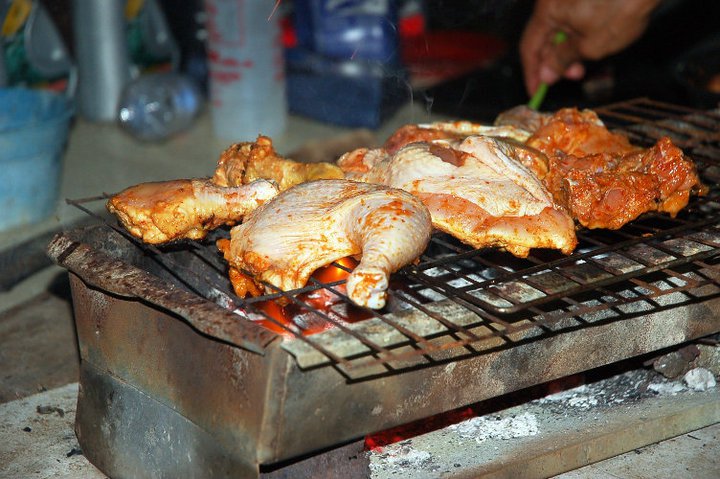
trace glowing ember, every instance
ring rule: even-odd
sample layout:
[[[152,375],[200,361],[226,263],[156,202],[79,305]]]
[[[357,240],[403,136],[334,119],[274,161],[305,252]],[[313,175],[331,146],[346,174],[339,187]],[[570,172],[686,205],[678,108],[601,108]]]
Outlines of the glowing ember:
[[[357,266],[358,262],[351,258],[347,257],[339,260],[331,264],[321,268],[315,271],[312,276],[314,278],[319,282],[330,283],[347,279],[351,271]]]
[[[277,333],[289,336],[293,334],[282,325],[288,326],[293,325],[299,327],[304,335],[312,335],[326,330],[333,326],[333,322],[326,320],[328,316],[338,321],[347,322],[355,322],[370,317],[370,313],[348,304],[346,314],[341,315],[335,310],[331,309],[333,305],[343,302],[342,298],[335,293],[345,294],[345,283],[339,285],[331,286],[333,290],[322,288],[297,296],[300,304],[292,303],[283,306],[276,300],[258,302],[254,306],[273,319],[261,319],[256,322]],[[359,262],[351,258],[344,258],[332,264],[319,269],[313,273],[312,278],[321,283],[330,284],[340,281],[344,281]]]
[[[385,446],[423,434],[446,427],[477,416],[478,412],[472,406],[454,410],[416,421],[379,432],[365,437],[365,450],[380,450]]]

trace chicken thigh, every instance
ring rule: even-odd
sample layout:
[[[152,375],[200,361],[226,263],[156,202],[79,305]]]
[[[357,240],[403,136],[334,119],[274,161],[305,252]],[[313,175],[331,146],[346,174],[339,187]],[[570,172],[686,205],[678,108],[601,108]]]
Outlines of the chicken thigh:
[[[398,151],[403,147],[414,142],[424,142],[442,144],[454,147],[469,136],[485,136],[494,138],[505,143],[506,147],[513,150],[513,157],[518,160],[533,172],[541,180],[548,172],[548,160],[545,154],[540,151],[525,144],[531,133],[522,129],[511,125],[501,126],[482,125],[466,121],[456,121],[454,122],[438,122],[427,124],[412,124],[401,127],[390,136],[383,145],[383,149],[392,154]]]
[[[556,248],[569,255],[577,243],[573,222],[564,209],[555,206],[549,193],[537,177],[517,159],[512,158],[513,149],[501,141],[485,136],[470,136],[458,143],[455,148],[433,143],[415,143],[407,145],[392,155],[383,150],[361,150],[344,155],[338,162],[349,178],[401,188],[420,198],[430,211],[434,227],[450,234],[475,248],[500,247],[519,257],[527,256],[531,248]]]
[[[264,180],[259,180],[249,184],[230,188],[219,187],[206,179],[184,179],[159,182],[151,182],[139,184],[128,188],[110,198],[106,206],[111,213],[115,214],[126,229],[133,235],[150,244],[159,244],[183,238],[194,239],[203,239],[207,232],[222,225],[234,225],[246,215],[265,202],[278,194],[278,190],[274,183]]]
[[[618,229],[646,212],[653,211],[667,212],[673,217],[688,204],[691,193],[703,194],[705,189],[698,176],[694,163],[665,136],[652,147],[624,154],[604,153],[578,157],[572,155],[552,158],[550,172],[545,180],[556,201],[566,206],[571,215],[582,225],[590,229],[597,228]]]
[[[627,136],[609,131],[595,112],[591,110],[579,110],[575,108],[565,108],[559,110],[551,116],[527,139],[526,144],[542,152],[550,158],[558,156],[572,155],[578,157],[601,153],[622,154],[633,152],[640,149],[631,144]]]
[[[508,138],[521,143],[525,142],[531,133],[521,128],[511,125],[496,126],[492,125],[484,125],[467,121],[450,121],[446,122],[435,122],[427,124],[408,124],[397,129],[385,142],[383,147],[391,153],[394,153],[407,144],[415,142],[429,142],[439,139],[456,139],[461,140],[472,135],[478,135],[503,138]]]
[[[232,228],[229,248],[224,251],[225,257],[232,267],[251,274],[257,281],[267,282],[283,291],[304,287],[314,270],[348,256],[361,255],[360,262],[348,277],[346,285],[349,297],[359,305],[380,310],[384,305],[390,274],[419,257],[426,247],[432,230],[429,212],[420,200],[404,191],[383,186],[344,180],[319,180],[301,184],[287,190],[249,215],[242,224]]]

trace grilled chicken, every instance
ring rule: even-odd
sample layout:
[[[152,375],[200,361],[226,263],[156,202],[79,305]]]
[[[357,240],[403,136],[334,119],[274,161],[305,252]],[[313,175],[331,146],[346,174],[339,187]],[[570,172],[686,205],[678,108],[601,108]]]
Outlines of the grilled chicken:
[[[496,126],[511,126],[532,133],[541,127],[552,115],[548,113],[539,112],[530,108],[526,105],[519,105],[499,114],[493,123]]]
[[[349,178],[401,188],[420,198],[430,211],[434,227],[450,234],[475,248],[500,247],[519,257],[527,256],[531,248],[556,248],[569,255],[577,243],[573,221],[563,209],[555,206],[549,193],[537,177],[519,161],[512,157],[514,150],[502,141],[485,136],[470,136],[456,144],[455,148],[433,143],[411,143],[393,155],[383,150],[360,150],[343,155],[338,162]]]
[[[545,153],[549,159],[549,171],[544,180],[556,203],[563,205],[580,224],[588,228],[600,228],[617,229],[648,211],[668,212],[673,216],[686,206],[692,192],[702,194],[704,190],[692,161],[666,137],[659,140],[653,147],[645,149],[632,145],[626,136],[609,131],[595,113],[589,110],[561,109],[546,121],[526,143],[532,147]]]
[[[467,121],[456,121],[452,122],[435,122],[427,124],[411,124],[405,125],[396,130],[385,142],[383,146],[389,153],[394,153],[407,144],[415,142],[429,142],[440,139],[456,139],[461,140],[472,135],[478,135],[511,139],[521,143],[525,142],[531,133],[515,126],[493,126],[474,123]]]
[[[572,215],[582,225],[588,228],[598,228],[617,229],[646,212],[653,211],[667,212],[673,217],[688,204],[691,192],[702,194],[705,188],[700,182],[695,166],[668,137],[660,139],[653,147],[624,154],[601,153],[580,157],[572,155],[552,158],[546,181],[557,202],[566,206]]]
[[[578,110],[574,108],[565,108],[559,110],[544,122],[526,141],[527,145],[540,151],[549,157],[572,155],[578,157],[604,153],[615,154],[623,154],[637,151],[641,148],[632,145],[627,137],[621,134],[610,132],[603,123],[596,113],[591,110]]]
[[[242,224],[232,228],[229,247],[225,247],[224,255],[231,267],[243,272],[247,272],[258,281],[266,282],[283,291],[299,288],[305,285],[314,270],[348,256],[361,255],[361,261],[348,277],[346,285],[349,297],[357,304],[376,309],[383,308],[390,274],[419,257],[428,243],[432,228],[429,214],[423,203],[407,192],[383,186],[343,180],[318,180],[301,184],[287,190],[249,215]],[[247,286],[242,283],[239,293]],[[267,292],[274,292],[270,287]]]
[[[247,185],[229,188],[220,187],[205,179],[190,179],[143,183],[126,189],[110,198],[106,205],[108,210],[117,216],[125,228],[132,234],[147,243],[158,244],[183,238],[194,239],[203,239],[207,232],[222,225],[234,225],[246,215],[265,202],[278,194],[278,189],[273,183],[265,180],[259,180]]]
[[[492,126],[482,125],[465,121],[456,121],[454,122],[438,122],[427,124],[417,124],[405,125],[394,132],[383,145],[383,149],[392,154],[396,153],[403,147],[414,142],[423,142],[443,144],[453,147],[469,136],[481,135],[496,138],[505,142],[507,147],[514,149],[513,156],[526,166],[537,176],[542,179],[547,174],[547,158],[543,153],[524,144],[531,133],[513,126]]]
[[[220,186],[237,186],[249,183],[258,179],[266,179],[275,181],[281,191],[300,183],[317,179],[340,179],[344,177],[343,172],[337,166],[330,163],[302,163],[284,158],[276,153],[269,137],[259,136],[256,141],[233,144],[222,153],[213,177],[213,182]]]

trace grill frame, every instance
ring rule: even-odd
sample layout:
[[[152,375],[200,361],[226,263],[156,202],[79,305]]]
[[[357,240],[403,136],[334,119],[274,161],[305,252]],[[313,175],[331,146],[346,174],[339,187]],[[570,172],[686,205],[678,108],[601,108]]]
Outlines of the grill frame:
[[[665,308],[655,300],[665,295],[685,295],[688,302],[714,297],[720,281],[720,227],[720,115],[720,111],[701,111],[642,98],[595,109],[609,127],[627,134],[634,143],[649,146],[662,136],[668,136],[696,161],[702,180],[711,187],[704,197],[693,197],[689,205],[675,219],[652,211],[618,231],[578,230],[579,247],[568,257],[556,252],[533,250],[527,259],[517,259],[508,254],[491,250],[475,250],[446,235],[436,234],[418,264],[406,267],[396,273],[388,293],[396,309],[411,309],[413,320],[438,323],[425,329],[428,336],[395,316],[366,309],[361,314],[401,335],[397,341],[374,342],[365,324],[352,323],[358,311],[343,291],[343,281],[322,282],[313,278],[306,287],[286,292],[280,291],[256,298],[235,298],[212,240],[201,243],[185,243],[179,247],[200,257],[213,271],[200,273],[171,257],[176,246],[160,247],[142,244],[106,217],[101,219],[134,246],[157,258],[172,282],[245,317],[274,325],[275,329],[298,340],[285,346],[304,368],[330,364],[352,381],[363,375],[358,370],[381,365],[387,374],[434,363],[423,359],[450,348],[466,349],[476,344],[518,334],[540,337],[573,327],[559,328],[562,323],[638,302],[654,302],[656,311]],[[335,331],[309,337],[302,322],[287,324],[261,306],[267,301],[288,303],[294,306],[299,318],[311,324],[321,322],[332,326]],[[462,324],[427,307],[437,300],[451,301],[478,317]],[[234,343],[260,353],[272,338],[272,333],[261,334],[250,327],[248,337],[233,338]],[[308,295],[323,290],[337,303],[330,309],[319,309],[307,300]],[[96,215],[85,204],[109,198],[110,194],[68,202],[91,215]],[[706,289],[699,299],[693,297],[702,287]],[[599,306],[592,301],[596,297],[604,298]],[[345,348],[334,347],[337,343],[347,344]]]
[[[88,230],[59,234],[50,245],[50,255],[69,272],[81,360],[80,388],[75,429],[82,449],[88,459],[111,478],[129,474],[139,478],[161,470],[166,477],[209,477],[255,477],[261,464],[272,464],[331,448],[389,428],[632,357],[641,356],[720,331],[720,297],[643,314],[624,316],[622,321],[601,322],[588,327],[540,337],[517,335],[487,339],[481,352],[439,347],[427,364],[389,372],[385,363],[346,370],[332,363],[303,367],[300,358],[286,351],[288,344],[306,344],[299,341],[269,341],[259,354],[230,342],[235,338],[247,338],[251,329],[266,330],[245,320],[226,321],[224,309],[193,309],[183,302],[186,292],[125,262],[117,262],[91,243]],[[309,349],[322,359],[326,357],[313,348]]]

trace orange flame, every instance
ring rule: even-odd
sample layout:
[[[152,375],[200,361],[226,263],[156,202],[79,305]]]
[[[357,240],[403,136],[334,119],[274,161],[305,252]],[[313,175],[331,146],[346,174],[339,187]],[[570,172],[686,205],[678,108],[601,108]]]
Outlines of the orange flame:
[[[345,257],[329,265],[320,268],[313,273],[312,277],[316,279],[317,281],[325,283],[330,283],[346,279],[349,275],[351,270],[357,266],[358,262],[350,257]],[[336,264],[350,270],[349,272],[340,267],[336,266]]]
[[[307,311],[293,303],[283,306],[272,300],[257,302],[255,306],[272,319],[263,319],[256,322],[277,333],[290,336],[291,332],[280,325],[296,325],[295,319],[301,313]],[[345,257],[332,264],[320,268],[313,273],[312,277],[316,280],[323,283],[332,283],[346,279],[352,270],[357,266],[358,262],[350,257]],[[325,289],[321,289],[297,296],[299,301],[323,313],[327,314],[332,306],[340,300],[336,293]],[[332,327],[332,323],[320,317],[311,324],[303,324],[303,335],[312,335]],[[344,321],[352,322],[367,318],[367,314],[350,309]],[[343,285],[336,287],[342,293]]]

